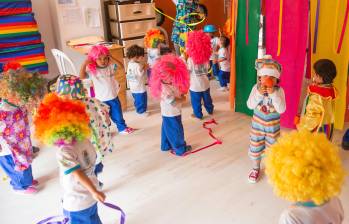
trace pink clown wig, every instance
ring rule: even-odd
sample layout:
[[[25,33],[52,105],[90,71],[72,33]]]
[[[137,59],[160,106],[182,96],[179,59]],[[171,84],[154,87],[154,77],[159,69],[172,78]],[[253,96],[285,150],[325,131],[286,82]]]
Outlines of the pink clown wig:
[[[173,86],[178,90],[180,94],[186,94],[189,89],[189,74],[186,65],[183,60],[176,56],[171,54],[167,54],[169,55],[162,56],[154,65],[152,69],[151,77],[150,82],[150,89],[152,96],[156,99],[160,99],[162,90],[163,83],[169,83]]]
[[[110,55],[109,49],[102,45],[94,45],[90,50],[88,54],[88,60],[92,62],[88,65],[88,69],[93,73],[91,74],[96,74],[97,70],[97,65],[96,60],[101,56],[106,55]]]
[[[210,57],[212,53],[211,40],[211,38],[205,33],[201,30],[199,31],[193,31],[188,33],[187,46],[186,44],[187,52],[188,56],[193,60],[194,64],[203,64],[209,62]]]

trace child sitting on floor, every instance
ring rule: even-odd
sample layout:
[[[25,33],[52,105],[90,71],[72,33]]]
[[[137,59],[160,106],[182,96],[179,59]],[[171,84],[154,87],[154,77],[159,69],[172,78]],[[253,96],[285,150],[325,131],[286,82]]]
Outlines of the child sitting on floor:
[[[326,59],[322,59],[315,62],[313,67],[315,72],[313,76],[313,82],[308,88],[308,94],[305,100],[305,109],[302,115],[301,114],[300,122],[297,127],[299,129],[305,129],[312,132],[323,132],[327,137],[330,141],[332,139],[333,131],[334,119],[335,111],[335,101],[337,97],[337,91],[333,85],[333,81],[336,76],[336,69],[335,64],[330,60]]]
[[[54,146],[57,150],[56,154],[59,165],[61,184],[64,190],[63,201],[63,211],[65,216],[69,219],[69,223],[102,224],[98,215],[97,208],[97,201],[104,202],[105,198],[104,193],[98,190],[98,181],[94,172],[96,157],[96,152],[89,139],[91,131],[89,124],[90,119],[86,111],[85,105],[81,102],[76,100],[66,99],[59,97],[54,93],[46,95],[40,106],[34,119],[35,131],[36,137],[45,144]]]
[[[33,112],[37,104],[44,93],[46,83],[39,73],[28,73],[19,63],[9,63],[4,66],[4,71],[0,76],[0,150],[0,166],[9,178],[12,187],[15,193],[28,194],[35,194],[38,190],[36,187],[39,182],[33,179],[32,170],[32,166],[33,154],[29,123],[28,119],[28,115]]]
[[[226,91],[230,88],[228,88],[228,83],[230,83],[230,48],[229,50],[230,41],[228,37],[223,36],[221,37],[220,38],[220,47],[218,53],[218,58],[217,62],[219,63],[219,70],[220,68],[218,75],[219,82],[221,87],[218,89],[221,91]]]
[[[250,135],[250,142],[249,153],[252,163],[252,169],[249,174],[248,179],[250,183],[256,183],[260,176],[260,165],[265,149],[275,143],[280,134],[280,114],[284,113],[286,109],[285,95],[283,89],[278,85],[281,73],[281,66],[278,62],[274,60],[268,54],[262,59],[256,59],[256,66],[258,79],[258,83],[253,88],[250,94],[247,104],[249,109],[254,110],[254,114],[252,120],[252,129]]]
[[[281,214],[279,224],[341,224],[344,218],[344,214],[342,204],[338,197],[344,182],[346,173],[341,161],[339,154],[339,149],[327,139],[323,134],[311,133],[307,130],[303,130],[298,132],[294,131],[279,138],[278,142],[272,146],[267,150],[266,161],[266,173],[269,178],[269,182],[273,185],[274,191],[278,196],[294,203]]]
[[[146,83],[147,77],[145,71],[145,66],[142,62],[144,58],[144,48],[140,47],[137,45],[133,45],[127,49],[127,55],[126,55],[129,60],[127,68],[127,73],[126,77],[129,85],[130,90],[134,99],[134,105],[136,109],[137,114],[147,116],[150,114],[147,111],[147,98]]]
[[[127,135],[133,133],[134,129],[127,126],[123,117],[123,114],[120,102],[118,97],[118,93],[120,89],[120,86],[115,77],[116,69],[116,62],[111,58],[109,50],[105,46],[101,45],[97,45],[92,47],[88,55],[88,59],[83,63],[80,73],[80,78],[84,79],[88,76],[92,80],[94,88],[95,93],[95,97],[109,106],[110,110],[110,116],[112,120],[116,125],[120,135]]]
[[[182,104],[186,99],[185,95],[188,91],[189,87],[189,75],[186,66],[182,60],[174,55],[169,54],[161,57],[154,65],[150,82],[150,89],[152,96],[156,99],[160,99],[160,103],[162,118],[161,145],[161,151],[168,151],[173,150],[174,153],[179,156],[184,155],[187,151],[191,150],[191,146],[186,144],[184,137],[184,133],[181,115],[181,110]]]
[[[188,34],[188,38],[186,46],[187,50],[186,51],[188,55],[187,65],[190,72],[190,92],[191,100],[193,111],[192,117],[200,119],[203,119],[202,106],[202,101],[204,102],[204,106],[208,114],[213,114],[214,107],[212,101],[210,93],[210,83],[208,78],[209,66],[210,68],[209,61],[211,54],[211,48],[210,37],[202,31],[193,31]]]

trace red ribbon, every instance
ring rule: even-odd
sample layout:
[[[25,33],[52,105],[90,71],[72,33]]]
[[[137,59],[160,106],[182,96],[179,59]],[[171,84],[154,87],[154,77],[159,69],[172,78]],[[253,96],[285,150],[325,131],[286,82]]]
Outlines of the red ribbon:
[[[214,142],[208,145],[198,149],[194,150],[188,151],[182,155],[182,157],[187,156],[191,154],[193,154],[206,149],[215,145],[222,144],[223,142],[214,136],[212,129],[208,127],[209,125],[213,124],[218,125],[218,123],[213,119],[210,120],[205,122],[204,122],[202,126],[204,129],[208,130],[209,134],[210,137],[215,140]],[[171,153],[175,155],[174,151],[172,149]]]
[[[344,37],[345,35],[348,18],[349,12],[349,0],[347,0],[347,3],[345,15],[343,24],[340,38],[339,43],[337,49],[337,54],[339,54],[341,50],[343,42]]]

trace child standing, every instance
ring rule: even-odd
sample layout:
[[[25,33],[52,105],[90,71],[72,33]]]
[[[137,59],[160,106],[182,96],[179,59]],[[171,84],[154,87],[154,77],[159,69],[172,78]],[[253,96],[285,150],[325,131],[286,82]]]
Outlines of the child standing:
[[[283,89],[278,85],[281,72],[281,66],[278,62],[274,60],[268,54],[262,59],[256,60],[256,66],[258,79],[258,83],[253,88],[248,99],[247,104],[249,109],[254,110],[254,114],[252,120],[252,128],[250,136],[250,140],[249,155],[252,161],[252,169],[249,174],[248,179],[250,183],[256,183],[260,176],[260,165],[265,149],[275,143],[280,134],[280,114],[284,113],[286,109],[285,95]]]
[[[219,68],[219,66],[217,62],[218,58],[217,52],[219,49],[220,41],[219,37],[216,37],[214,36],[217,31],[216,27],[214,25],[208,24],[210,25],[205,25],[203,31],[209,35],[211,39],[211,43],[212,53],[210,57],[210,65],[212,70],[212,74],[213,76],[218,78]]]
[[[98,181],[94,172],[96,157],[96,152],[93,146],[88,139],[90,134],[89,120],[90,120],[83,103],[75,100],[59,98],[55,93],[46,95],[39,108],[34,120],[35,132],[38,139],[46,144],[55,146],[57,150],[56,156],[59,164],[61,184],[64,190],[63,201],[63,211],[65,216],[68,217],[71,224],[79,223],[90,224],[102,224],[98,215],[97,208],[97,201],[104,202],[105,198],[104,193],[98,190]]]
[[[228,88],[228,83],[230,83],[230,52],[229,48],[230,42],[229,38],[228,38],[224,36],[220,37],[220,47],[218,53],[218,58],[219,68],[220,68],[218,76],[219,82],[221,87],[218,89],[222,91],[226,91],[230,88]]]
[[[184,131],[181,116],[181,110],[182,104],[185,100],[185,95],[188,91],[189,87],[189,75],[185,64],[181,59],[173,55],[169,54],[163,56],[155,63],[150,81],[150,90],[153,97],[160,100],[160,104],[162,117],[161,146],[161,151],[168,151],[172,150],[176,155],[180,156],[191,150],[191,146],[186,144],[184,137]]]
[[[147,49],[148,60],[147,60],[149,68],[147,72],[148,72],[148,77],[150,76],[152,67],[156,61],[160,56],[160,48],[163,42],[164,43],[165,42],[165,38],[164,36],[159,29],[152,29],[148,31],[147,32],[144,41],[145,42],[145,46]]]
[[[209,61],[212,51],[210,37],[202,31],[193,31],[188,34],[187,46],[187,53],[189,57],[187,61],[187,65],[190,72],[190,93],[193,112],[192,116],[199,119],[203,119],[202,106],[202,102],[203,100],[205,108],[209,115],[213,114],[214,107],[212,101],[210,93],[210,85],[208,77],[209,66]]]
[[[127,73],[126,77],[129,85],[130,90],[134,99],[134,105],[136,109],[137,114],[147,116],[150,114],[147,111],[147,99],[146,82],[145,65],[141,63],[144,59],[144,49],[137,45],[133,45],[127,49],[127,58],[130,60],[127,67]]]
[[[294,131],[281,137],[279,141],[268,149],[266,160],[266,173],[269,178],[269,182],[273,185],[275,193],[279,196],[294,203],[282,213],[278,224],[342,224],[344,217],[344,212],[341,202],[338,197],[344,182],[346,173],[341,161],[339,154],[339,149],[327,139],[323,134],[311,133],[305,129],[298,132]]]
[[[134,129],[127,126],[124,119],[120,102],[118,97],[118,93],[120,89],[119,84],[115,78],[116,65],[111,58],[109,50],[105,46],[97,45],[92,47],[88,55],[88,58],[82,66],[80,73],[80,78],[84,79],[88,76],[92,80],[94,87],[95,93],[95,97],[109,106],[110,110],[110,116],[112,120],[116,125],[120,135],[127,135],[133,133]]]
[[[4,68],[4,72],[0,77],[0,137],[0,166],[10,179],[10,183],[15,193],[28,194],[34,194],[38,191],[36,187],[39,183],[33,179],[31,164],[33,157],[32,145],[30,137],[30,129],[28,119],[28,113],[31,113],[39,99],[43,94],[45,87],[45,80],[37,73],[29,73],[17,63],[8,63]]]
[[[303,113],[301,116],[300,122],[297,127],[299,129],[305,129],[312,132],[323,132],[327,137],[330,141],[332,139],[333,131],[335,107],[335,101],[337,97],[337,91],[333,85],[333,81],[336,76],[336,69],[335,64],[330,60],[326,59],[323,59],[316,61],[313,67],[315,72],[313,76],[313,82],[308,88],[308,94],[305,100],[305,108]]]

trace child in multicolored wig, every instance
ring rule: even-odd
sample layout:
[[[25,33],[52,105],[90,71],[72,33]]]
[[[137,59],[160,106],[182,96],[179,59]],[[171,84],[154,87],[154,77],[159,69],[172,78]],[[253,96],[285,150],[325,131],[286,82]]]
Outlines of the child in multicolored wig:
[[[33,179],[31,164],[33,157],[32,145],[30,137],[30,129],[28,119],[28,113],[32,113],[36,105],[40,98],[44,93],[46,82],[38,73],[29,73],[17,63],[8,63],[4,68],[4,72],[0,76],[0,136],[0,166],[10,179],[10,183],[15,193],[29,194],[33,194],[38,191],[36,187],[39,183]]]
[[[210,58],[210,65],[212,70],[212,74],[214,77],[218,77],[219,70],[219,66],[217,62],[218,58],[218,53],[220,42],[220,38],[216,36],[214,36],[217,31],[216,27],[214,25],[210,24],[206,25],[205,24],[203,31],[209,35],[211,39],[211,44],[212,52]]]
[[[193,112],[192,116],[199,119],[203,119],[202,106],[202,101],[204,102],[204,106],[208,114],[213,114],[214,107],[212,101],[210,93],[210,83],[208,78],[208,74],[210,66],[209,61],[212,51],[210,38],[207,34],[202,31],[195,31],[188,33],[188,38],[186,46],[188,56],[187,65],[190,72],[190,93]]]
[[[68,99],[78,100],[84,103],[86,107],[86,112],[88,113],[90,120],[90,126],[92,130],[91,142],[94,146],[96,150],[97,156],[95,171],[96,176],[97,175],[102,172],[104,167],[102,162],[104,157],[107,152],[112,152],[114,146],[112,140],[112,136],[110,128],[111,124],[109,113],[109,107],[105,104],[95,98],[86,97],[86,96],[82,82],[77,76],[69,75],[63,75],[58,77],[57,83],[57,87],[55,92],[61,97]],[[98,183],[102,186],[101,182]]]
[[[221,91],[226,91],[230,88],[228,88],[228,83],[230,83],[230,48],[229,50],[230,41],[228,37],[223,36],[221,37],[220,38],[220,47],[218,51],[218,58],[217,62],[219,63],[219,68],[218,79],[221,87],[218,89]]]
[[[150,89],[152,96],[156,99],[160,99],[160,103],[162,118],[161,147],[161,151],[168,151],[172,150],[176,155],[180,156],[191,149],[191,146],[187,145],[184,138],[184,133],[181,115],[181,110],[182,104],[186,99],[185,95],[188,91],[189,87],[189,75],[185,64],[179,57],[169,54],[161,57],[154,65],[150,82]]]
[[[130,90],[134,99],[134,105],[136,109],[137,114],[144,116],[148,116],[149,114],[147,111],[147,96],[146,85],[147,77],[145,71],[145,66],[142,62],[144,58],[144,48],[140,47],[137,45],[133,45],[127,49],[127,57],[129,61],[127,68],[127,73],[126,77],[129,85]]]
[[[281,137],[276,144],[272,146],[267,150],[266,163],[266,173],[269,178],[269,182],[273,185],[275,193],[280,197],[294,203],[281,214],[279,224],[342,224],[344,217],[344,212],[341,202],[338,197],[344,182],[346,173],[341,161],[339,154],[339,149],[327,139],[325,135],[317,133],[311,133],[307,130],[303,130],[298,132],[294,131]]]
[[[65,216],[68,217],[71,224],[77,223],[92,224],[102,224],[98,215],[97,208],[97,201],[104,202],[105,196],[103,192],[99,191],[97,178],[94,172],[96,157],[96,152],[93,146],[89,140],[91,132],[89,125],[90,119],[86,111],[86,107],[82,102],[75,100],[67,99],[57,96],[54,92],[46,95],[38,109],[37,113],[34,119],[35,131],[36,137],[45,144],[54,146],[57,150],[56,156],[59,164],[61,184],[64,190],[63,201],[63,211]]]
[[[118,97],[118,93],[120,89],[120,86],[115,77],[116,70],[117,66],[116,65],[117,61],[116,61],[111,58],[109,50],[105,46],[97,45],[92,47],[88,55],[88,58],[82,66],[80,73],[80,78],[84,79],[88,76],[92,80],[94,88],[95,93],[95,97],[106,104],[110,107],[110,116],[112,120],[116,125],[119,132],[119,134],[125,135],[133,133],[134,129],[127,126],[123,116],[121,105]]]
[[[148,75],[149,73],[148,77],[151,73],[151,69],[156,61],[160,56],[160,48],[161,44],[165,42],[165,38],[164,36],[159,29],[152,29],[148,31],[147,32],[144,40],[145,44],[145,48],[147,49],[148,60],[147,61],[149,66]]]
[[[256,183],[260,176],[260,163],[266,148],[275,143],[280,134],[280,114],[284,113],[286,109],[285,95],[283,89],[278,85],[282,69],[280,64],[276,61],[272,59],[270,55],[266,55],[263,59],[256,59],[256,65],[258,80],[257,84],[253,88],[248,99],[247,104],[249,109],[254,110],[254,114],[252,120],[252,129],[250,135],[250,140],[249,155],[252,161],[252,169],[248,176],[249,183]]]
[[[335,101],[337,98],[337,91],[333,85],[333,81],[335,78],[337,73],[335,64],[331,60],[325,59],[321,59],[316,62],[313,66],[315,73],[313,76],[313,82],[308,88],[308,94],[305,100],[305,106],[302,116],[301,114],[300,122],[297,127],[299,129],[305,129],[312,132],[321,132],[325,134],[330,141],[332,139],[335,114]]]

